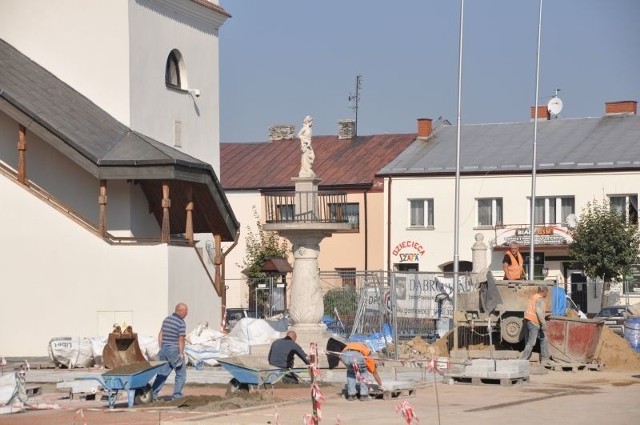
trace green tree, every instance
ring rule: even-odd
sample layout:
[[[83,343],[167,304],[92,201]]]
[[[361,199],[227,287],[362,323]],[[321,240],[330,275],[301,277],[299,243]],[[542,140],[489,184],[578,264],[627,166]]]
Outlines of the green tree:
[[[593,278],[599,277],[607,284],[612,280],[620,278],[628,274],[631,266],[636,263],[640,249],[640,235],[637,224],[627,222],[625,215],[611,209],[608,202],[604,199],[601,203],[595,200],[587,204],[580,217],[576,226],[570,233],[573,239],[569,252],[573,261],[582,265],[586,275]]]
[[[255,205],[252,208],[253,215],[256,222],[256,232],[252,231],[251,227],[247,225],[246,249],[246,253],[243,264],[244,266],[244,274],[249,277],[249,285],[252,287],[256,279],[268,277],[266,273],[262,271],[263,266],[268,259],[273,258],[286,258],[288,254],[288,246],[286,240],[280,238],[276,232],[264,230]]]

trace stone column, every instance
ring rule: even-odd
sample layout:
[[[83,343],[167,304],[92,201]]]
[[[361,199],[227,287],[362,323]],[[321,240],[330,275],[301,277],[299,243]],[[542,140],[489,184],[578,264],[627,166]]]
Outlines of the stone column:
[[[318,263],[319,245],[324,236],[321,232],[309,231],[293,235],[287,233],[287,237],[293,244],[294,263],[291,290],[291,296],[290,315],[294,326],[302,325],[307,326],[311,325],[318,326],[321,321],[323,313],[323,300],[321,292],[318,271]]]
[[[477,273],[486,268],[487,266],[487,260],[486,256],[487,248],[486,244],[484,242],[484,236],[482,233],[478,233],[474,236],[476,241],[472,247],[472,261],[473,263],[472,272]]]

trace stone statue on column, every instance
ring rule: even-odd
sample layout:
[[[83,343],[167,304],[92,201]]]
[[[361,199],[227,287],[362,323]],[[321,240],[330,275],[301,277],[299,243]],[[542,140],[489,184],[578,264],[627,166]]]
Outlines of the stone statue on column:
[[[299,177],[315,177],[315,174],[312,169],[312,166],[315,159],[315,155],[311,144],[313,119],[311,116],[305,116],[302,127],[298,134],[299,139],[300,139],[302,155],[301,162],[301,168],[299,173]]]

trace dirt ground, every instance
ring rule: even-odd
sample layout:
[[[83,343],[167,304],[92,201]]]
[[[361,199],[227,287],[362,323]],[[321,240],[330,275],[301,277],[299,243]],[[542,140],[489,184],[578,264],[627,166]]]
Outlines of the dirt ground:
[[[249,392],[240,391],[227,395],[227,384],[187,384],[184,390],[185,397],[175,401],[161,401],[127,408],[126,394],[122,394],[114,409],[109,409],[107,401],[98,397],[94,400],[71,399],[68,393],[59,392],[54,384],[42,384],[40,394],[30,398],[33,408],[23,412],[0,415],[0,425],[102,425],[175,423],[189,420],[194,421],[206,416],[209,422],[211,414],[257,410],[261,406],[270,411],[281,409],[283,413],[288,405],[290,410],[295,410],[296,406],[308,409],[310,405],[310,389],[308,384],[287,384],[279,383],[270,388]],[[634,352],[624,339],[604,326],[595,356],[604,366],[601,371],[561,372],[549,372],[542,370],[543,376],[534,378],[545,387],[533,388],[529,391],[556,393],[559,388],[583,391],[587,389],[596,395],[606,391],[615,392],[616,388],[627,387],[640,397],[640,354]],[[427,359],[433,350],[438,357],[449,356],[449,338],[442,338],[432,345],[418,337],[399,346],[400,358]],[[320,383],[321,389],[331,407],[340,409],[342,384]],[[463,398],[477,396],[477,387],[443,386],[441,391]],[[171,394],[170,384],[163,392]],[[482,349],[483,345],[479,344],[473,349]],[[486,390],[494,390],[486,385]],[[426,403],[434,401],[429,398]],[[476,388],[473,392],[468,388]],[[261,421],[257,423],[272,423]]]
[[[30,398],[30,402],[40,407],[17,413],[0,415],[0,425],[91,425],[158,424],[163,422],[190,419],[209,412],[230,411],[263,405],[277,405],[310,399],[309,385],[277,384],[270,389],[262,389],[250,392],[239,391],[233,394],[226,394],[228,385],[220,384],[187,384],[184,389],[185,397],[174,401],[160,401],[128,408],[124,393],[113,409],[109,409],[107,401],[99,398],[95,400],[71,400],[67,393],[57,392],[55,384],[42,384],[41,395]],[[329,385],[322,385],[323,390],[328,393],[339,392],[342,388]],[[167,384],[165,391],[170,394],[171,385]],[[53,405],[57,405],[60,409],[47,409]]]

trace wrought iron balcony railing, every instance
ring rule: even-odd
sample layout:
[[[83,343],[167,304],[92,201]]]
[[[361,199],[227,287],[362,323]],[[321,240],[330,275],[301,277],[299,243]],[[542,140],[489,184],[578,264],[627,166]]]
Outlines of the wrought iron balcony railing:
[[[346,193],[342,192],[328,192],[314,191],[304,192],[299,191],[295,192],[276,192],[264,194],[265,203],[266,223],[349,223],[346,209],[347,199]]]

